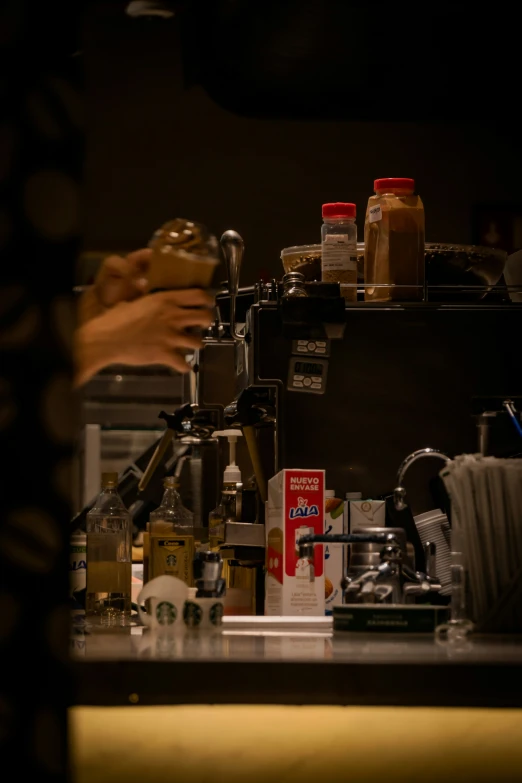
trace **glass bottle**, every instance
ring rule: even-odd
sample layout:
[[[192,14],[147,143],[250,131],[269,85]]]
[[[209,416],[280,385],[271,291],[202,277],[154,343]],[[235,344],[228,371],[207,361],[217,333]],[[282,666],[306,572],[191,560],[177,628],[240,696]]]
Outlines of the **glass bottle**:
[[[188,586],[193,586],[193,563],[195,548],[195,540],[194,517],[193,513],[183,506],[174,477],[166,477],[164,481],[164,493],[161,504],[156,511],[150,514],[149,523],[149,545],[150,549],[149,572],[150,579],[163,575],[171,575],[183,580]]]
[[[225,482],[222,490],[220,503],[209,515],[209,546],[211,551],[218,551],[220,547],[225,541],[225,525],[227,521],[237,521],[236,508],[238,493],[241,489],[241,485],[234,482],[229,483]]]
[[[355,221],[356,215],[356,205],[352,203],[336,202],[322,205],[323,224],[321,230],[321,278],[323,282],[338,282],[341,287],[341,295],[348,301],[357,301],[357,229]]]
[[[386,178],[374,180],[375,195],[369,198],[365,221],[365,301],[385,301],[394,300],[403,301],[416,300],[421,301],[424,297],[424,245],[425,227],[424,208],[420,197],[414,193],[415,183],[413,179],[405,178]]]
[[[102,490],[93,507],[87,515],[87,565],[86,616],[93,619],[97,618],[101,624],[111,626],[128,624],[131,612],[131,575],[132,519],[117,491],[118,473],[102,473]]]
[[[283,298],[303,297],[307,297],[307,293],[304,284],[305,278],[303,274],[299,272],[289,272],[284,275],[282,279],[284,289],[283,294]]]

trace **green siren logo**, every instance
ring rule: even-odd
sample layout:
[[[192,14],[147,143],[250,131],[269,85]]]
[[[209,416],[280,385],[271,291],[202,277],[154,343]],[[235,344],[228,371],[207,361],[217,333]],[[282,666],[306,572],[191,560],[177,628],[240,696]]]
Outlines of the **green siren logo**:
[[[156,611],[156,619],[160,625],[170,625],[174,623],[176,619],[177,615],[177,611],[175,606],[171,603],[167,601],[163,601],[157,604]]]
[[[190,627],[195,627],[199,626],[202,620],[203,616],[203,610],[198,604],[188,600],[185,604],[183,612],[183,616],[185,624]]]
[[[215,603],[210,609],[209,615],[210,621],[213,625],[217,626],[222,624],[222,619],[224,611],[222,603]]]

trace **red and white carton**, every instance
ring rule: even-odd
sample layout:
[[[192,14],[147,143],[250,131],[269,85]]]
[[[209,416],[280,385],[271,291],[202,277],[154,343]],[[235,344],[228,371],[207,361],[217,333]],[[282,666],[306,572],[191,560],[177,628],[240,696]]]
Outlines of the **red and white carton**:
[[[315,545],[313,561],[299,558],[298,539],[305,534],[324,534],[325,505],[324,496],[325,475],[323,470],[285,469],[268,481],[268,497],[266,511],[266,567],[265,614],[283,616],[320,616],[325,614],[325,585],[323,545]]]

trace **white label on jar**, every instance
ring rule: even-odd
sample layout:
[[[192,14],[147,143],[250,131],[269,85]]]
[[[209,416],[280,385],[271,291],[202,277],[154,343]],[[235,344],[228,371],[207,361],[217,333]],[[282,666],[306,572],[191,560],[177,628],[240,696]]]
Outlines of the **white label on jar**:
[[[369,209],[369,223],[380,221],[382,219],[382,215],[381,204],[374,206]]]
[[[322,271],[356,271],[357,266],[356,245],[355,241],[350,241],[347,234],[327,234],[322,244]]]

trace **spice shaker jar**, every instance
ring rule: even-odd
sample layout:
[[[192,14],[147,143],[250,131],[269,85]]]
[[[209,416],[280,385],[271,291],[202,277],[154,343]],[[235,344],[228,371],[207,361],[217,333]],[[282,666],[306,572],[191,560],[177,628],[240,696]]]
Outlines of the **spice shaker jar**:
[[[424,209],[420,196],[414,193],[415,185],[414,180],[409,178],[385,178],[375,180],[374,185],[375,194],[369,198],[365,220],[365,250],[364,265],[366,301],[421,301],[424,297],[424,246],[425,226]]]
[[[342,296],[349,301],[357,301],[357,229],[355,221],[356,215],[356,205],[352,203],[337,202],[333,203],[323,204],[322,209],[323,222],[321,232],[321,242],[322,255],[321,260],[322,282],[340,282]]]

